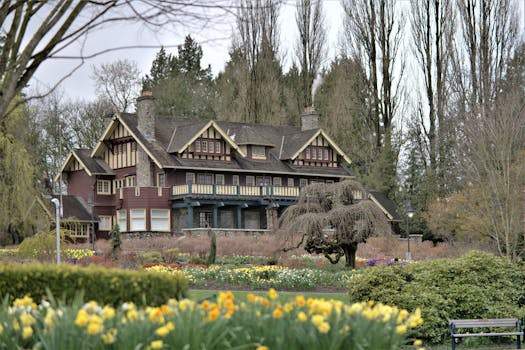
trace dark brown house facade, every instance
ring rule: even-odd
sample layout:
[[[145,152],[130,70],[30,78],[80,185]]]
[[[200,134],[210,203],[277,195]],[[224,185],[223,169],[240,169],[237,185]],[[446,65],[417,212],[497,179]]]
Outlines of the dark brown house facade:
[[[93,150],[75,149],[71,151],[56,179],[66,181],[68,194],[92,203],[93,215],[98,220],[97,237],[105,237],[114,225],[118,225],[121,232],[151,232],[180,233],[191,229],[209,227],[232,230],[255,230],[275,228],[279,216],[286,207],[294,204],[302,187],[315,182],[334,182],[354,177],[346,166],[351,161],[325,132],[318,127],[318,116],[313,109],[307,110],[302,118],[302,127],[263,125],[211,120],[201,120],[159,116],[154,115],[154,97],[145,93],[137,101],[137,113],[116,113]],[[355,195],[364,196],[369,194],[361,193]]]

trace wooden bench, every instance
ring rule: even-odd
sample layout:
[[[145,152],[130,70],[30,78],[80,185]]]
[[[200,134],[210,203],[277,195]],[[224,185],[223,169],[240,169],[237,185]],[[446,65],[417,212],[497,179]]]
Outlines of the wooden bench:
[[[449,322],[452,340],[452,350],[455,350],[456,346],[456,338],[491,336],[517,336],[517,349],[521,349],[521,338],[524,334],[521,320],[514,318],[508,318],[504,319],[473,319],[451,320]],[[457,329],[493,328],[512,328],[512,330],[501,332],[494,332],[486,333],[482,332],[474,333],[456,333]]]

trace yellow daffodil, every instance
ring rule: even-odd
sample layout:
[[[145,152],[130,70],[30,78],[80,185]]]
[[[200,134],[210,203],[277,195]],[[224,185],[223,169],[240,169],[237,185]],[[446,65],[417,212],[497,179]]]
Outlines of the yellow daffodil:
[[[114,343],[116,339],[117,331],[116,329],[110,329],[109,331],[105,333],[101,336],[103,343],[107,345],[112,344]]]
[[[92,335],[96,335],[102,332],[103,330],[103,326],[101,323],[95,322],[90,322],[88,326],[87,325],[87,330],[88,334]]]
[[[401,335],[406,333],[407,331],[407,326],[405,325],[398,325],[396,328],[396,333],[401,334]]]
[[[28,326],[24,326],[22,330],[22,335],[23,339],[27,339],[31,337],[33,335],[33,331],[32,327]]]
[[[323,322],[317,326],[318,331],[321,333],[326,333],[330,330],[330,326],[328,322]]]
[[[150,344],[150,349],[154,350],[158,350],[163,348],[163,341],[161,340],[155,340],[157,341],[152,341]]]
[[[276,308],[273,312],[273,317],[277,319],[282,317],[282,310],[280,308]]]
[[[77,314],[75,321],[75,325],[79,326],[80,327],[85,327],[87,324],[89,320],[89,314],[84,309],[80,309]]]
[[[269,298],[273,300],[277,299],[278,297],[278,295],[274,288],[270,288],[269,292],[268,293]]]
[[[308,316],[302,311],[297,314],[297,320],[302,323],[306,322],[308,318]]]

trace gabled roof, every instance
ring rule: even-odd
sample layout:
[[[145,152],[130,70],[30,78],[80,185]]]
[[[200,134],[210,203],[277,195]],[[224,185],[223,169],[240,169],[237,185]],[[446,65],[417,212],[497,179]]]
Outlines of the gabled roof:
[[[79,196],[67,195],[58,196],[60,195],[53,195],[52,198],[62,199],[62,218],[65,220],[86,222],[97,221],[97,216],[91,216],[91,210],[87,203]],[[50,199],[41,199],[39,201],[45,211],[54,222],[55,219],[55,209]]]
[[[188,147],[204,132],[210,128],[214,128],[222,137],[227,142],[243,156],[247,156],[239,148],[237,143],[230,138],[215,121],[211,120],[207,122],[200,120],[194,120],[192,124],[182,125],[174,130],[169,144],[167,148],[167,153],[182,153]]]
[[[285,143],[283,149],[286,149],[286,153],[281,156],[281,159],[294,159],[307,147],[319,136],[322,136],[337,153],[350,165],[351,161],[348,157],[336,144],[322,129],[314,129],[301,132],[286,138]]]
[[[371,200],[383,211],[390,221],[395,221],[400,222],[403,220],[397,211],[397,205],[391,200],[386,197],[382,192],[376,191],[368,191],[370,201]]]
[[[57,182],[60,176],[71,163],[75,160],[79,162],[89,176],[100,175],[114,175],[114,171],[101,159],[91,157],[91,150],[87,149],[73,149],[69,154],[55,178]]]
[[[91,153],[91,157],[101,156],[103,148],[104,140],[110,136],[120,122],[128,132],[159,168],[172,168],[231,171],[269,173],[288,173],[296,175],[304,175],[342,177],[349,177],[353,176],[347,168],[343,166],[335,168],[324,167],[320,168],[298,167],[294,166],[287,161],[293,159],[318,136],[322,135],[334,149],[350,164],[349,159],[321,129],[302,131],[298,127],[277,125],[266,125],[224,121],[191,119],[168,116],[156,116],[155,129],[155,140],[147,139],[138,128],[136,114],[126,113],[117,113],[112,119],[96,146]],[[209,128],[214,128],[221,136],[227,142],[236,150],[240,157],[235,156],[229,161],[219,161],[182,158],[180,154]],[[250,145],[270,146],[270,157],[266,160],[256,160],[248,159],[239,145]]]

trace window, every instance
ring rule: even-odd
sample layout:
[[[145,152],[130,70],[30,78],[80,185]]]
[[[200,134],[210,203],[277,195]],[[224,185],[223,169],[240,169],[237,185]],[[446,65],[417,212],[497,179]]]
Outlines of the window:
[[[258,146],[252,145],[252,158],[255,159],[266,159],[266,157],[265,146]]]
[[[213,184],[213,174],[201,173],[200,172],[197,176],[197,182],[198,184],[209,185]]]
[[[215,144],[215,152],[219,154],[222,153],[221,150],[221,143],[220,141],[216,141]]]
[[[165,173],[159,173],[157,176],[157,186],[160,187],[166,187],[165,177]]]
[[[191,184],[195,183],[195,173],[186,173],[186,184]]]
[[[256,177],[256,185],[258,186],[262,186],[271,185],[271,178],[263,176],[260,176]]]
[[[169,209],[151,209],[151,231],[170,231],[170,213]]]
[[[209,147],[208,151],[210,152],[208,153],[215,153],[215,151],[214,147],[215,143],[212,141],[210,141],[208,147]]]
[[[300,181],[299,185],[300,187],[304,187],[308,185],[308,180],[304,178],[301,178]]]
[[[224,175],[222,174],[216,174],[215,177],[215,184],[220,185],[224,185],[225,181],[224,179]]]
[[[134,175],[130,176],[127,176],[126,179],[126,186],[129,187],[135,187],[136,185],[136,176]]]
[[[112,217],[110,216],[104,216],[100,215],[99,218],[99,230],[104,231],[110,231],[111,229],[111,222]]]
[[[293,178],[288,178],[287,182],[287,186],[289,187],[293,187],[295,186],[295,182]]]
[[[200,212],[199,215],[199,227],[203,228],[212,226],[212,218],[213,220],[212,212],[206,212]]]
[[[201,152],[201,142],[202,141],[199,140],[195,141],[195,152]]]
[[[329,151],[328,147],[325,147],[324,150],[324,158],[322,159],[326,160],[329,160]]]
[[[202,141],[202,151],[203,153],[207,153],[208,151],[208,142],[206,141]]]
[[[97,180],[97,193],[100,194],[111,194],[111,184],[110,180]]]
[[[311,146],[310,145],[311,151],[311,155],[312,155],[311,159],[315,159],[313,160],[317,159],[317,153],[315,148]]]
[[[305,157],[306,159],[310,159],[311,157],[310,147],[307,147],[305,151]]]
[[[246,186],[255,186],[255,180],[254,176],[246,176]]]
[[[334,182],[334,180],[326,180],[326,183],[329,184],[333,184]]]
[[[133,231],[144,231],[146,230],[145,221],[146,211],[143,209],[131,209],[130,212],[130,230]]]
[[[273,180],[273,185],[276,186],[282,186],[282,178],[280,177],[274,177]]]
[[[239,175],[233,175],[232,178],[232,184],[235,186],[239,185]]]
[[[319,147],[317,148],[317,152],[318,154],[317,159],[322,160],[323,158],[323,148]]]
[[[127,230],[127,211],[125,210],[118,210],[117,213],[117,223],[121,232],[126,232]]]

